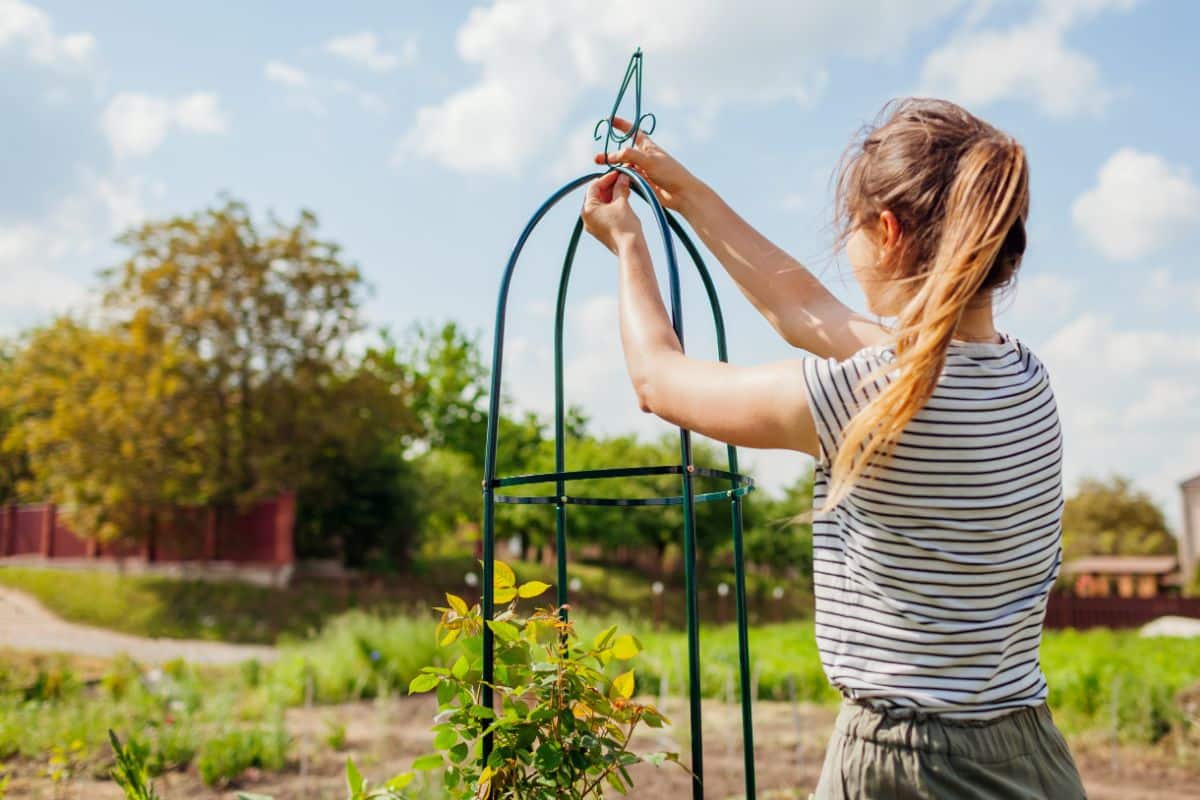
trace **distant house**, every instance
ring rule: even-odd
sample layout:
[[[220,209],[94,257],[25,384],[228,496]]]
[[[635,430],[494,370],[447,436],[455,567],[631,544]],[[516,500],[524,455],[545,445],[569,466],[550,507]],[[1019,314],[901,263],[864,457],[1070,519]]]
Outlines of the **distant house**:
[[[1081,597],[1153,598],[1169,593],[1177,593],[1180,585],[1179,559],[1171,555],[1149,556],[1089,556],[1075,559],[1064,564],[1062,572],[1068,578],[1074,595]]]
[[[1200,473],[1184,481],[1180,484],[1183,506],[1182,528],[1178,542],[1181,571],[1186,582],[1193,580],[1200,565]]]

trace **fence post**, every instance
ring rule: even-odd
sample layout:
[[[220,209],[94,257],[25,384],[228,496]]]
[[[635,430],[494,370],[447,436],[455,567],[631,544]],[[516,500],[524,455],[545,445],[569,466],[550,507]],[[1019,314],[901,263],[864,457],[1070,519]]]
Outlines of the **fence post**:
[[[206,509],[203,535],[202,552],[203,561],[207,563],[216,559],[217,553],[217,541],[216,528],[217,520],[216,509],[210,505]]]
[[[10,543],[13,535],[13,531],[15,520],[15,505],[6,503],[0,511],[0,557],[7,557],[10,553]]]
[[[291,491],[280,495],[276,502],[274,538],[274,556],[276,564],[285,565],[294,563],[294,525],[296,498],[295,492]]]
[[[53,556],[53,542],[55,522],[55,505],[51,503],[47,503],[43,508],[41,521],[40,542],[40,548],[41,554],[44,559],[51,559]]]

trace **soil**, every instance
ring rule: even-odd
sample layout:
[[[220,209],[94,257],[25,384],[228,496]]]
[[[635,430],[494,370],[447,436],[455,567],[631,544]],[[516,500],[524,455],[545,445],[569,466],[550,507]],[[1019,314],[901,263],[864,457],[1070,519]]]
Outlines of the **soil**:
[[[429,697],[416,697],[290,710],[287,724],[296,741],[289,771],[275,774],[246,773],[236,786],[218,790],[204,787],[193,769],[160,777],[155,784],[163,800],[235,800],[237,790],[271,795],[278,800],[343,800],[346,795],[343,772],[346,757],[351,755],[367,777],[379,781],[406,769],[412,758],[429,751],[429,726],[434,707]],[[761,701],[755,705],[756,770],[760,800],[804,799],[815,786],[835,709],[826,707]],[[1200,763],[1181,766],[1168,747],[1148,748],[1114,747],[1102,738],[1072,740],[1071,744],[1092,800],[1147,800],[1167,797],[1200,800]],[[705,778],[707,797],[717,800],[744,796],[739,706],[714,702],[704,704]],[[15,774],[6,797],[57,800],[118,800],[122,796],[112,782],[80,778],[55,788],[44,776],[24,775],[20,764],[12,764]],[[689,775],[677,765],[639,765],[632,771],[636,787],[627,796],[639,800],[685,800],[690,797]],[[637,751],[676,750],[687,760],[687,701],[673,698],[661,706],[677,725],[662,731],[646,730],[637,742]],[[327,740],[337,726],[345,726],[345,742],[341,752],[332,749]]]

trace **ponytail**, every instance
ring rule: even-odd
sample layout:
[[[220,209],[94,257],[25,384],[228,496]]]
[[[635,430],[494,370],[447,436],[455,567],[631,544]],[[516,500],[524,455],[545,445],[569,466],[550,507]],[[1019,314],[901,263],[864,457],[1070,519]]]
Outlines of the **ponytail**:
[[[833,510],[870,466],[887,462],[904,429],[932,395],[944,366],[947,348],[967,306],[983,292],[1008,279],[1015,270],[1025,246],[1024,219],[1028,209],[1028,168],[1023,148],[1015,141],[991,128],[965,142],[951,171],[953,176],[935,213],[940,217],[940,234],[931,248],[934,258],[916,266],[911,278],[918,287],[898,315],[894,347],[896,358],[865,377],[859,386],[893,371],[899,373],[849,421],[832,465],[830,490],[822,511]],[[921,237],[922,230],[904,230],[902,235]]]

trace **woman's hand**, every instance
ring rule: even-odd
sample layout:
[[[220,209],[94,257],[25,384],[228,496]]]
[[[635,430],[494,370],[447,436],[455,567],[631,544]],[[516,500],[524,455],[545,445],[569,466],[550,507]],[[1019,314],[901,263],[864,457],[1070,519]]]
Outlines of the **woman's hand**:
[[[630,187],[630,178],[619,171],[613,170],[589,183],[581,215],[585,229],[616,255],[623,240],[635,241],[643,235],[640,221],[629,203]]]
[[[608,164],[624,164],[630,166],[648,181],[663,206],[686,215],[686,205],[699,193],[702,183],[664,150],[639,130],[635,140],[635,147],[628,147],[608,156]],[[632,126],[628,121],[618,116],[613,116],[614,127],[623,132],[628,132]],[[594,161],[599,164],[606,164],[604,152],[594,155]]]

